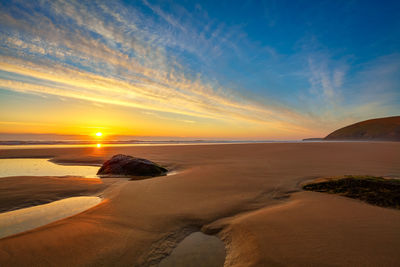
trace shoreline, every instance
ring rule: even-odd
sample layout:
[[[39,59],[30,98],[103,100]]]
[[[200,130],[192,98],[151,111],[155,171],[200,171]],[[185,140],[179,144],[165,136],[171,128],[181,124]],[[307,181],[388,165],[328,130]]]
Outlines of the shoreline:
[[[111,143],[103,142],[102,143],[100,139],[98,142],[83,144],[43,144],[39,143],[19,145],[20,144],[14,144],[0,145],[0,150],[27,149],[35,149],[78,148],[95,148],[118,147],[124,148],[125,147],[142,147],[173,146],[198,146],[221,145],[235,145],[258,144],[283,144],[287,143],[291,144],[296,143],[397,143],[400,141],[392,140],[281,140],[273,141],[275,140],[265,141],[231,141],[199,142],[186,142],[182,141],[170,142],[161,142],[127,143]]]
[[[83,144],[75,143],[65,144],[61,143],[47,144],[38,143],[24,144],[0,144],[0,149],[8,150],[9,149],[40,149],[63,148],[82,148],[93,147],[97,148],[106,147],[128,147],[167,146],[186,146],[209,145],[224,145],[247,144],[253,144],[276,143],[295,143],[302,142],[302,140],[273,141],[226,141],[204,142],[187,142],[183,141],[163,142],[154,142],[132,143],[112,143],[102,142],[100,139],[98,142],[88,143]]]
[[[246,261],[250,264],[293,264],[297,261],[304,264],[330,262],[342,265],[351,258],[391,266],[400,259],[397,252],[392,249],[383,250],[380,246],[386,242],[393,248],[400,247],[400,213],[332,195],[322,196],[314,192],[298,192],[300,183],[314,177],[337,176],[345,174],[400,175],[400,144],[396,143],[280,143],[203,146],[166,146],[118,148],[106,147],[100,151],[92,148],[66,149],[16,150],[0,151],[0,158],[49,155],[60,162],[70,159],[86,162],[108,159],[113,154],[122,153],[149,159],[165,166],[177,168],[182,171],[174,175],[120,183],[107,193],[110,201],[75,216],[53,223],[17,236],[0,240],[0,263],[26,266],[45,262],[61,266],[97,264],[138,265],[145,266],[161,261],[187,234],[183,229],[190,227],[218,236],[226,244],[226,266],[237,266]],[[323,247],[325,253],[318,255],[302,250]],[[369,242],[368,248],[350,237],[353,232],[360,236],[360,242]],[[273,244],[291,253],[281,254],[267,244]],[[380,253],[363,254],[363,249],[374,249]],[[333,209],[340,220],[323,211]],[[35,240],[46,240],[46,248],[38,244]],[[314,226],[323,222],[324,228]],[[325,238],[326,231],[332,234]],[[24,259],[16,255],[27,255]]]

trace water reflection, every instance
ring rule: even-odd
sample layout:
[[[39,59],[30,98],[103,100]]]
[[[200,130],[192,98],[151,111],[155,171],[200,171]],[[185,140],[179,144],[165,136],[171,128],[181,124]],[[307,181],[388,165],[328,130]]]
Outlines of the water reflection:
[[[97,178],[96,174],[99,168],[95,166],[84,166],[62,165],[56,164],[51,162],[46,159],[22,159],[19,158],[15,159],[0,159],[0,177],[15,176],[68,176],[66,175],[75,176],[90,177]]]
[[[19,233],[42,226],[54,221],[58,220],[77,214],[90,208],[100,203],[102,198],[96,197],[72,197],[66,199],[55,201],[51,203],[17,210],[3,213],[0,214],[0,238]]]
[[[196,232],[191,234],[181,241],[178,245],[172,252],[170,255],[160,262],[159,267],[189,266],[196,267],[201,267],[205,266],[210,267],[220,267],[224,266],[225,256],[225,248],[224,244],[221,240],[214,236],[206,235],[200,232]]]

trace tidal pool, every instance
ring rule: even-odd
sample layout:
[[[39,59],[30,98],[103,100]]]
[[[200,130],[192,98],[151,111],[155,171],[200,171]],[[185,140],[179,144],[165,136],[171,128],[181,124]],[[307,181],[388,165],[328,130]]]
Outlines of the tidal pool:
[[[226,254],[224,244],[221,240],[214,236],[204,234],[201,232],[194,232],[181,241],[171,254],[160,262],[159,266],[162,267],[187,266],[188,267],[222,267],[224,264]]]
[[[2,213],[0,213],[0,238],[30,230],[64,218],[80,213],[100,203],[102,198],[92,196],[88,197],[84,197],[73,197],[60,200],[45,204]]]
[[[47,159],[27,158],[15,158],[11,159],[0,159],[0,177],[15,176],[78,176],[90,178],[99,178],[95,175],[100,167],[94,166],[64,165],[56,164],[51,162]]]

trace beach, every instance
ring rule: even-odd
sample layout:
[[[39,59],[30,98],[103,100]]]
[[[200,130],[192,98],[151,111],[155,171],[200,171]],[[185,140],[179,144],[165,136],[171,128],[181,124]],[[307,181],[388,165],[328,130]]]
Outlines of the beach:
[[[184,238],[198,231],[218,237],[225,244],[225,266],[397,266],[400,261],[400,211],[371,205],[354,199],[302,190],[300,184],[318,178],[348,175],[372,175],[388,177],[400,177],[400,142],[302,142],[296,143],[232,144],[214,145],[60,148],[0,150],[0,158],[48,158],[56,164],[99,165],[115,154],[125,154],[148,159],[172,171],[176,174],[134,181],[103,178],[90,180],[84,178],[18,177],[20,182],[16,184],[16,178],[0,178],[1,187],[13,188],[22,194],[18,203],[13,201],[14,191],[1,196],[3,211],[44,202],[39,192],[45,188],[51,188],[52,195],[43,197],[52,201],[75,195],[101,195],[104,200],[95,207],[78,214],[23,233],[0,239],[0,266],[153,266],[165,259]]]

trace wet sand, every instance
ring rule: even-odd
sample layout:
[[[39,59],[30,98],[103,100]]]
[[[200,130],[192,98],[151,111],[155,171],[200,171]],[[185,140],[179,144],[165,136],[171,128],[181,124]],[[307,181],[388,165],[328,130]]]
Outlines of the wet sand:
[[[148,147],[35,149],[0,151],[0,157],[49,157],[60,163],[98,164],[119,152],[148,159],[179,172],[175,175],[122,183],[118,189],[107,195],[107,201],[81,214],[17,235],[0,240],[0,265],[5,266],[88,266],[149,266],[157,264],[168,255],[186,236],[198,231],[216,235],[222,239],[226,248],[226,266],[305,265],[339,265],[344,266],[365,265],[396,266],[400,260],[400,211],[373,206],[359,201],[338,196],[312,192],[300,192],[300,183],[314,178],[331,176],[352,175],[400,176],[400,143],[287,143]]]

